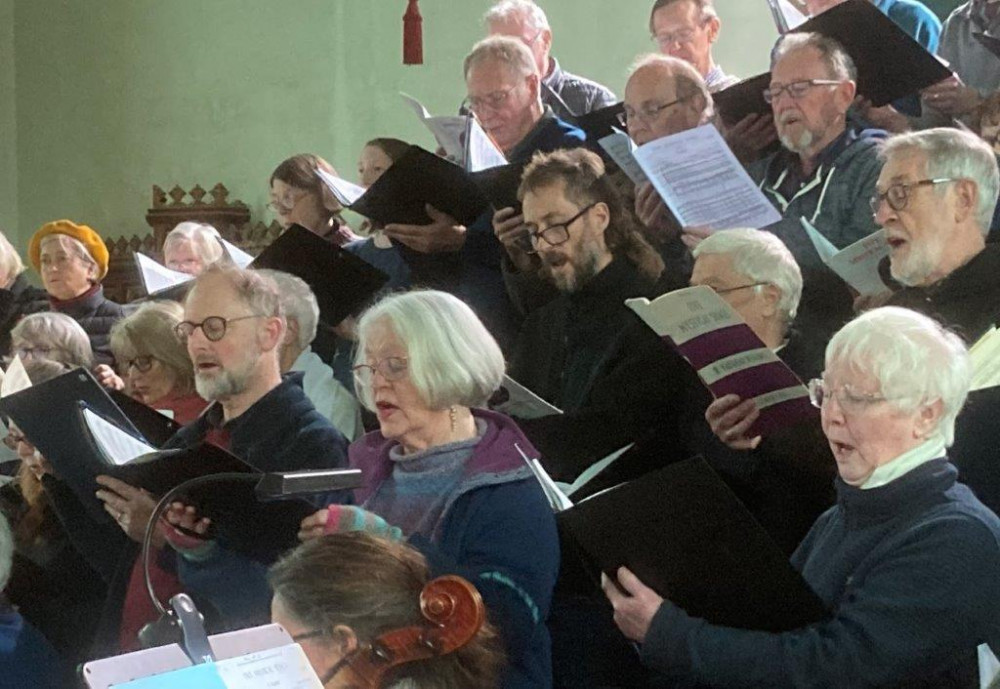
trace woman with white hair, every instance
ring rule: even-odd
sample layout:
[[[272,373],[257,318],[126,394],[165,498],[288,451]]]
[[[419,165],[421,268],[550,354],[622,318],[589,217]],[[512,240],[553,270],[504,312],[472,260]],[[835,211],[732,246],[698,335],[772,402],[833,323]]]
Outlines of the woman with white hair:
[[[545,624],[558,567],[558,544],[553,514],[520,452],[535,458],[538,454],[510,418],[482,408],[501,382],[505,362],[496,342],[469,307],[454,296],[436,290],[390,295],[364,312],[358,324],[359,342],[355,370],[357,395],[365,406],[377,414],[380,428],[349,446],[350,465],[362,469],[365,487],[355,492],[357,507],[333,505],[303,521],[300,537],[306,539],[337,531],[368,530],[392,538],[405,538],[426,555],[435,576],[452,572],[465,577],[481,591],[489,616],[504,640],[508,661],[500,687],[551,687],[550,639]]]
[[[32,237],[29,244],[29,258],[41,277],[52,309],[70,316],[79,322],[89,336],[98,363],[114,364],[109,345],[109,335],[112,324],[126,314],[126,308],[106,298],[100,282],[108,273],[109,252],[102,238],[90,227],[67,220],[60,220],[44,224]]]
[[[102,363],[95,364],[95,356],[87,333],[78,321],[65,314],[56,312],[40,312],[25,317],[11,330],[11,355],[19,356],[22,360],[45,359],[61,363],[73,368],[80,367],[90,370],[101,385],[118,391],[124,387],[124,383],[109,365]]]
[[[3,233],[0,231],[0,357],[6,357],[10,352],[10,331],[24,315],[48,309],[48,300],[45,291],[30,284],[24,274],[25,268],[20,256]]]
[[[200,274],[203,270],[223,257],[224,252],[219,233],[213,226],[203,223],[186,221],[178,224],[165,237],[163,247],[164,265],[172,270],[196,276]]]
[[[608,581],[603,587],[614,608],[616,622],[627,637],[642,643],[642,659],[649,667],[699,685],[717,687],[771,687],[972,686],[976,675],[976,646],[985,643],[1000,648],[1000,521],[961,483],[945,449],[953,442],[955,419],[968,393],[971,377],[970,359],[961,340],[927,317],[905,309],[885,307],[864,314],[843,327],[828,344],[824,377],[809,382],[813,403],[821,409],[822,425],[837,464],[837,504],[821,516],[790,560],[831,611],[827,619],[787,633],[768,633],[719,627],[690,616],[649,589],[624,567],[616,575],[621,591]]]

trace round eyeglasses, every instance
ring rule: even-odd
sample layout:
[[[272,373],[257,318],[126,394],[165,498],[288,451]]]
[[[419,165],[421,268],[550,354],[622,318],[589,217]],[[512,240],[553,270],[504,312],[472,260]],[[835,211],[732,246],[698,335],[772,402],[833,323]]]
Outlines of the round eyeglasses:
[[[255,314],[228,319],[217,316],[211,316],[200,322],[183,321],[177,324],[174,329],[175,333],[180,340],[187,341],[193,334],[196,329],[200,328],[208,341],[217,342],[225,336],[229,324],[245,320],[265,317]]]
[[[386,382],[395,382],[405,377],[408,371],[408,359],[404,357],[397,357],[389,356],[369,364],[358,364],[351,369],[356,380],[360,385],[369,386],[373,383],[375,373],[380,374]]]
[[[146,373],[151,370],[155,357],[148,355],[141,355],[125,361],[122,367],[122,373],[127,374],[130,369],[134,367],[139,373]]]
[[[880,207],[883,200],[889,204],[890,208],[897,212],[905,209],[909,202],[912,190],[924,186],[931,186],[958,181],[956,178],[929,178],[907,183],[895,183],[886,188],[885,192],[875,192],[869,202],[873,213],[878,213]]]

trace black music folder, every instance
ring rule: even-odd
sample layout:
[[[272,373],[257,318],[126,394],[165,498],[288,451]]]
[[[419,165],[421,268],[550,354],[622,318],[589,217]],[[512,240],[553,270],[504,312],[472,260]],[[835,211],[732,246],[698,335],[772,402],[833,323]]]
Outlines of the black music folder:
[[[454,218],[461,224],[470,225],[487,209],[489,201],[480,191],[470,176],[462,167],[412,144],[406,153],[358,198],[350,205],[350,209],[382,225],[393,223],[423,225],[431,223],[424,207],[428,204]]]
[[[510,163],[507,164],[471,173],[471,177],[485,197],[489,200],[490,205],[494,211],[509,207],[514,208],[517,213],[521,213],[521,203],[516,196],[526,164]]]
[[[611,134],[615,128],[622,128],[621,124],[617,119],[619,114],[624,113],[624,102],[621,101],[612,105],[597,109],[585,114],[571,118],[570,123],[584,131],[587,142],[596,141]]]
[[[106,390],[111,399],[128,418],[143,438],[156,447],[162,447],[182,426],[166,415],[147,405],[134,399],[120,390]]]
[[[362,259],[332,244],[305,228],[294,224],[276,239],[255,258],[250,267],[278,270],[297,276],[307,283],[315,294],[320,310],[320,321],[334,327],[345,318],[362,309],[379,291],[388,280],[388,276]]]
[[[853,59],[858,70],[857,91],[878,108],[915,93],[951,76],[951,70],[867,0],[847,0],[842,3],[808,20],[788,33],[816,32],[838,41]],[[734,124],[750,113],[771,113],[770,107],[752,91],[762,91],[770,81],[770,75],[765,73],[740,82],[714,95],[717,108],[726,124]]]
[[[557,515],[557,519],[584,553],[587,560],[612,577],[623,564],[637,575],[639,579],[692,615],[717,625],[773,632],[793,630],[821,620],[828,615],[824,605],[750,513],[702,458],[696,457],[666,467],[641,478],[594,495]]]

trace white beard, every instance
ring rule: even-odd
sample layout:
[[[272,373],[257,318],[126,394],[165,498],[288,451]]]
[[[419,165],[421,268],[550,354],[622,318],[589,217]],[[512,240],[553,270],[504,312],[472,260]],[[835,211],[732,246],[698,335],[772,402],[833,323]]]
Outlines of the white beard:
[[[259,353],[249,358],[241,365],[231,370],[224,370],[212,376],[206,376],[195,369],[195,385],[197,393],[204,399],[208,401],[214,401],[227,398],[245,392],[247,388],[253,371],[260,356]]]

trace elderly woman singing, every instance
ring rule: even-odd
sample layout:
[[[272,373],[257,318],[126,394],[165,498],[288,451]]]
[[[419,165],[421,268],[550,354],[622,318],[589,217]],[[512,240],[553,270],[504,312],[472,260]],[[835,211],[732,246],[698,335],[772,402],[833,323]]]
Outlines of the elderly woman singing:
[[[362,469],[366,486],[355,494],[360,508],[334,505],[305,519],[299,537],[308,538],[339,531],[362,530],[406,540],[425,554],[434,576],[452,573],[465,577],[481,591],[490,619],[502,636],[509,663],[499,686],[539,689],[551,686],[550,641],[545,622],[558,568],[558,542],[553,514],[517,448],[532,456],[535,451],[510,418],[481,408],[501,383],[505,364],[498,345],[470,308],[456,297],[433,290],[390,295],[365,312],[359,321],[356,388],[363,405],[377,413],[380,429],[361,438],[348,448],[351,465]]]
[[[606,580],[605,591],[614,606],[616,621],[626,636],[642,643],[642,660],[651,668],[700,685],[716,687],[770,687],[975,686],[976,646],[1000,641],[1000,521],[961,482],[945,451],[953,440],[955,419],[965,400],[971,379],[969,358],[960,339],[921,314],[887,306],[862,315],[841,329],[827,345],[824,377],[809,383],[813,403],[821,409],[822,425],[837,464],[837,504],[820,517],[792,557],[792,562],[830,609],[829,619],[791,632],[776,634],[719,627],[692,617],[642,584],[624,567],[616,576],[625,594]]]

